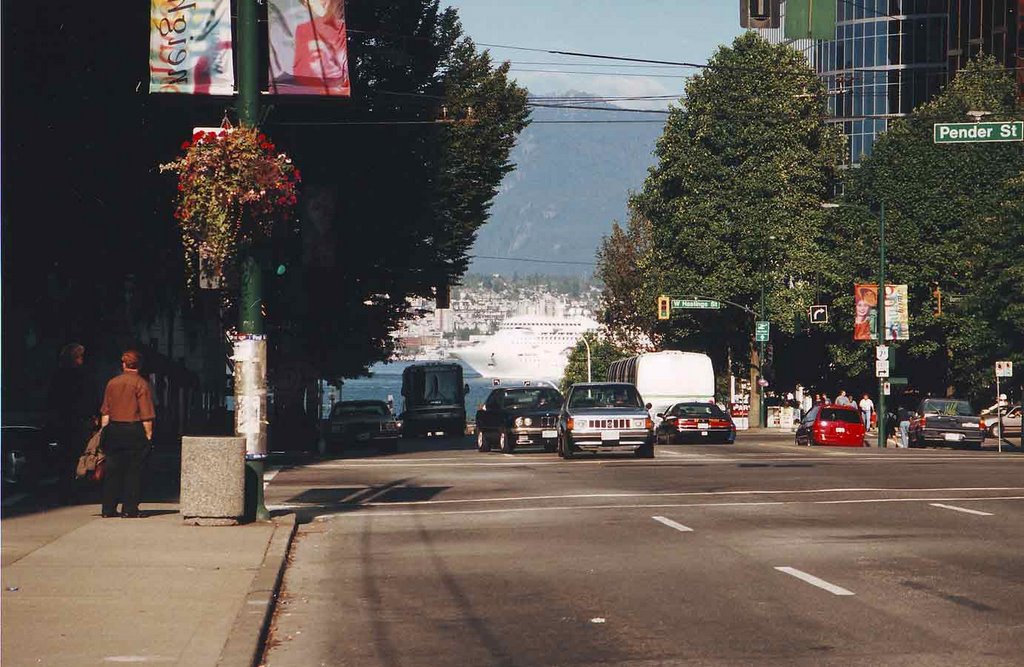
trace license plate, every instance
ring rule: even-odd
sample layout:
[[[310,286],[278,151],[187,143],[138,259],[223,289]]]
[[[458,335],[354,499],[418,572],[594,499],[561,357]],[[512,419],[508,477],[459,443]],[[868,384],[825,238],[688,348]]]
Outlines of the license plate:
[[[604,441],[618,441],[620,438],[620,432],[617,430],[605,430],[601,432],[601,439]]]
[[[698,428],[702,430],[704,430],[709,429],[710,425],[709,423],[698,423]]]
[[[707,436],[709,432],[706,430],[700,432],[702,436]]]
[[[963,439],[963,434],[955,433],[944,433],[944,439],[948,441],[959,441]]]
[[[543,430],[542,433],[542,437],[546,439],[550,439],[557,438],[557,430]]]
[[[835,431],[838,433],[844,433],[846,432],[846,428],[844,427],[836,427]]]

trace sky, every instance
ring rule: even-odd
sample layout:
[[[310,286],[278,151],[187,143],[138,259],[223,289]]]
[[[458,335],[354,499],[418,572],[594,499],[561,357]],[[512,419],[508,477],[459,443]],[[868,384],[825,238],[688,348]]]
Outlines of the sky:
[[[685,77],[696,69],[572,57],[504,48],[508,46],[548,50],[559,50],[678,62],[706,63],[720,45],[731,43],[740,33],[738,3],[734,0],[514,0],[448,0],[445,4],[457,8],[465,31],[480,47],[489,49],[496,60],[510,60],[514,78],[534,95],[574,91],[606,96],[669,96],[674,99],[650,99],[619,104],[639,108],[662,108],[682,95]]]

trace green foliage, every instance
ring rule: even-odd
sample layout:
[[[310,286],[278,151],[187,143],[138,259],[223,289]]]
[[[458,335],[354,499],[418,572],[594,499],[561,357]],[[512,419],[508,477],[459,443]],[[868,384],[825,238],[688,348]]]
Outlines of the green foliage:
[[[560,389],[564,394],[574,383],[587,381],[587,344],[589,343],[591,355],[591,379],[596,382],[606,380],[608,369],[611,363],[619,359],[629,356],[631,353],[618,346],[611,340],[588,332],[584,337],[586,342],[582,339],[578,342],[570,354],[569,360],[560,383]]]
[[[656,298],[651,298],[645,282],[646,276],[655,275],[658,267],[652,263],[654,247],[652,237],[653,229],[651,223],[631,209],[631,214],[627,229],[623,230],[619,223],[614,223],[610,234],[603,238],[597,254],[597,265],[596,274],[603,284],[601,295],[601,317],[611,337],[619,347],[635,352],[650,351],[657,348],[657,335],[651,336],[657,325]]]
[[[943,93],[898,123],[876,141],[872,155],[846,177],[846,200],[855,207],[835,211],[822,236],[832,255],[825,274],[835,296],[831,348],[835,363],[848,374],[870,380],[870,347],[852,342],[852,283],[877,281],[879,259],[877,205],[884,201],[886,221],[886,283],[909,285],[911,340],[900,344],[898,375],[907,375],[918,390],[941,395],[951,393],[977,398],[993,383],[992,363],[996,360],[1022,354],[1021,276],[1024,254],[1020,241],[1024,220],[1021,183],[1024,155],[1019,143],[967,144],[934,144],[933,123],[966,121],[967,110],[989,110],[988,121],[1019,118],[1012,75],[989,56],[975,60],[959,73]],[[937,317],[936,288],[944,295],[942,315]],[[868,206],[876,207],[875,215],[867,213]]]

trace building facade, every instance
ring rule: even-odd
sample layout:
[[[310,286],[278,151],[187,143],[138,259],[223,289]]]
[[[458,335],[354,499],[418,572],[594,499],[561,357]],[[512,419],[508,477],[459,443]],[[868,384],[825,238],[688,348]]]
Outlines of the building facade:
[[[782,29],[763,29],[758,31],[772,43],[786,43],[805,53],[827,88],[832,122],[840,124],[848,141],[847,163],[854,165],[871,154],[874,141],[894,119],[906,116],[915,108],[933,98],[969,60],[981,53],[994,54],[1002,63],[1016,72],[1020,92],[1024,98],[1024,0],[837,0],[837,20],[835,39],[786,41]],[[784,26],[785,4],[781,8]]]

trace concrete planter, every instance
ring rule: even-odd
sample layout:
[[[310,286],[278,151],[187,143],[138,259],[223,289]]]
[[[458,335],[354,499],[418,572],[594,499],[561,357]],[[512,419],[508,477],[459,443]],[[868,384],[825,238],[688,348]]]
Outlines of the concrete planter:
[[[245,460],[246,446],[244,437],[186,436],[182,437],[180,511],[186,523],[201,525],[237,525],[244,513]]]

